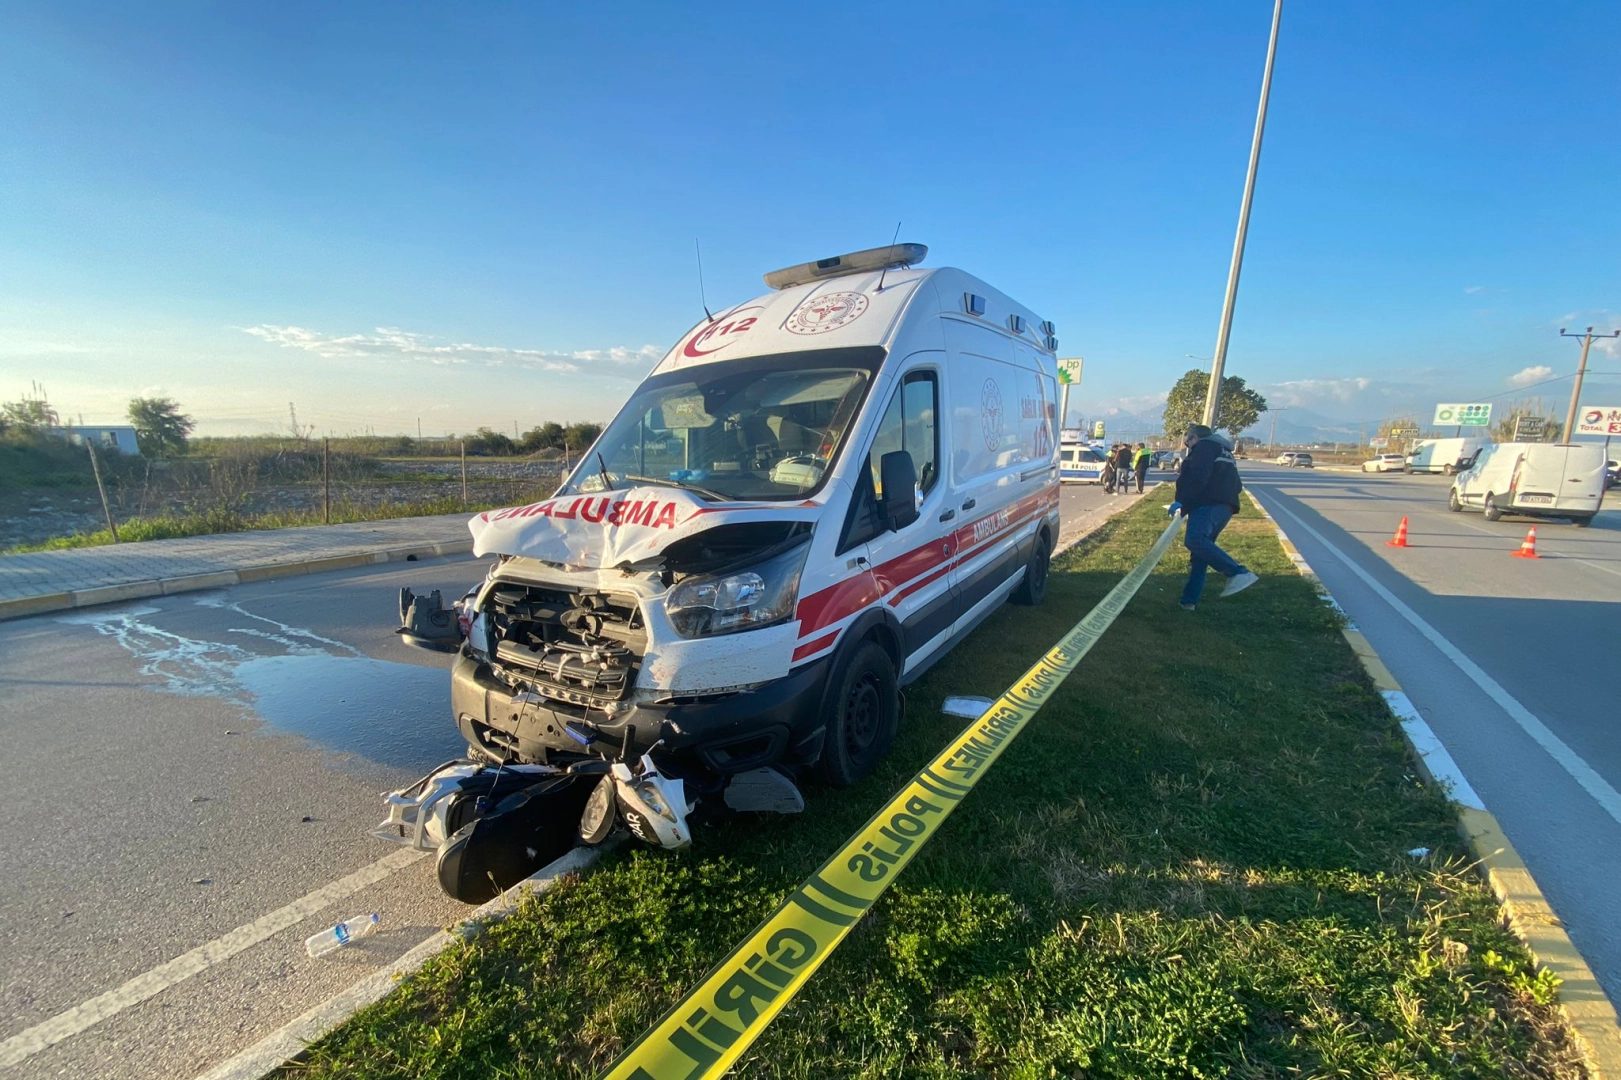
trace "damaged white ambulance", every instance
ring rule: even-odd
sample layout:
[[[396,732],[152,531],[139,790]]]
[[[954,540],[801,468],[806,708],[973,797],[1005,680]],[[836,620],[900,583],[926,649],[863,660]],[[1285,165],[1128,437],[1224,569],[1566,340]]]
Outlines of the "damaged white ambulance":
[[[689,816],[710,810],[798,810],[800,778],[847,786],[865,776],[887,752],[902,716],[901,692],[1005,600],[1040,602],[1059,529],[1054,327],[980,280],[953,268],[917,268],[927,248],[898,243],[767,273],[769,293],[697,324],[657,365],[552,498],[472,519],[475,554],[501,558],[461,612],[467,636],[453,663],[452,708],[471,755],[388,797],[390,815],[377,834],[439,851],[439,880],[449,894],[470,902],[484,900],[580,841],[597,842],[622,820],[640,839],[677,848],[690,840]]]

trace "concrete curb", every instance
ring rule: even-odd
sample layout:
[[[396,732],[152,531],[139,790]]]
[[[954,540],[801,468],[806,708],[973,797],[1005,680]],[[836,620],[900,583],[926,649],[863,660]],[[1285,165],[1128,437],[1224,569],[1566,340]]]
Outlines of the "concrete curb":
[[[222,588],[235,585],[415,558],[470,553],[473,547],[470,540],[398,546],[369,551],[248,566],[230,570],[134,581],[67,592],[60,592],[0,601],[0,621],[51,612],[76,609],[193,591]]]
[[[1348,618],[1343,634],[1399,723],[1407,747],[1425,780],[1445,790],[1458,812],[1458,831],[1477,860],[1502,910],[1505,923],[1529,950],[1537,963],[1560,979],[1559,1005],[1594,1080],[1621,1080],[1621,1019],[1503,830],[1366,639]],[[1304,577],[1312,581],[1337,611],[1344,613],[1279,524],[1252,494],[1247,498],[1274,527],[1284,551]]]
[[[312,1044],[348,1020],[358,1011],[383,999],[407,977],[421,969],[431,959],[458,941],[470,941],[507,918],[525,894],[543,895],[565,876],[586,873],[599,861],[603,853],[621,843],[625,836],[618,832],[599,847],[577,847],[494,899],[474,910],[466,919],[423,940],[386,968],[376,972],[291,1021],[248,1048],[201,1074],[196,1080],[256,1080],[300,1058]]]

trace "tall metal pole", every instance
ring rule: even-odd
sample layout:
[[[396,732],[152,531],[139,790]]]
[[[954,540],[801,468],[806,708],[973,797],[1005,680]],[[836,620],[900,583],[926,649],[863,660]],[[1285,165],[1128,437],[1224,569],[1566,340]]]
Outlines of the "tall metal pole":
[[[1568,409],[1562,442],[1569,443],[1574,441],[1576,430],[1576,423],[1580,396],[1584,381],[1590,347],[1595,337],[1621,337],[1621,330],[1606,334],[1594,334],[1593,327],[1589,326],[1583,334],[1571,334],[1561,327],[1560,332],[1561,337],[1582,338],[1582,348],[1578,372],[1576,376]]]
[[[112,540],[115,544],[120,542],[115,519],[110,508],[110,504],[99,467],[98,457],[94,446],[87,437],[85,444],[89,452],[94,477]]]
[[[1275,4],[1258,111],[1243,194],[1239,219],[1212,368],[1211,378],[1206,397],[1203,420],[1204,425],[1215,427],[1220,390],[1246,239],[1247,231],[1265,124],[1283,1],[1275,0]]]
[[[323,511],[325,524],[331,524],[330,511],[330,438],[323,438],[322,472],[323,488]]]

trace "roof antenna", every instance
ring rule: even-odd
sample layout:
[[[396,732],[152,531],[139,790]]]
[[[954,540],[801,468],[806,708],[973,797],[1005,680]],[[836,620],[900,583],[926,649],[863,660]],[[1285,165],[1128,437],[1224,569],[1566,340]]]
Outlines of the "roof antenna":
[[[887,265],[881,273],[879,282],[875,291],[879,293],[883,292],[884,282],[884,278],[887,273]],[[898,234],[901,227],[901,223],[899,220],[890,246],[893,247],[898,239]]]
[[[701,302],[709,323],[713,324],[716,320],[708,308],[704,286],[701,255],[701,248],[698,238],[695,238],[695,251],[697,255],[697,264],[700,287]]]

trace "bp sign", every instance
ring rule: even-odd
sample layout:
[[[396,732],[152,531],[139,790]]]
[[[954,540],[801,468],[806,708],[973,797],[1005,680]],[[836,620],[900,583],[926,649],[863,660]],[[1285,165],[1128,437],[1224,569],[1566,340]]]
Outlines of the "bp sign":
[[[1476,403],[1474,404],[1441,404],[1436,407],[1433,422],[1433,426],[1489,426],[1492,407],[1490,403]]]
[[[1059,382],[1064,385],[1075,385],[1081,382],[1084,358],[1064,358],[1057,361]]]

